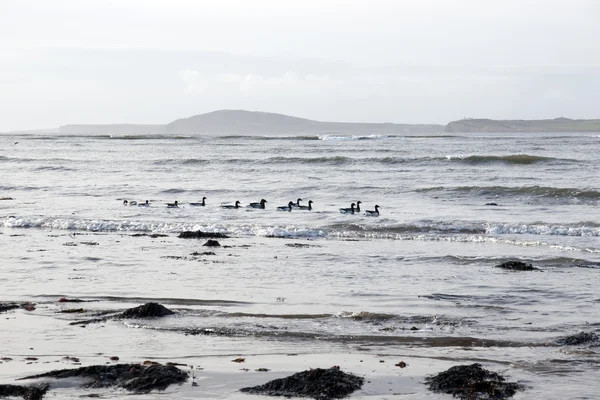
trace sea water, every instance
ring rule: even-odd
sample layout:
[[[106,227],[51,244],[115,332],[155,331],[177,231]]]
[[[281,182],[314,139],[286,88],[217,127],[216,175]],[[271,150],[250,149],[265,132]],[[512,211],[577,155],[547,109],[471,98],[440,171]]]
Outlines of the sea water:
[[[130,357],[178,358],[194,355],[317,353],[328,351],[407,355],[464,364],[479,361],[500,365],[529,386],[522,398],[595,398],[598,388],[598,346],[563,347],[555,341],[562,336],[599,330],[600,216],[600,133],[383,135],[368,131],[363,135],[326,134],[310,136],[269,134],[248,136],[188,135],[0,135],[0,198],[10,198],[0,201],[0,301],[36,301],[37,309],[24,320],[0,322],[0,355],[77,355],[83,357],[108,352]],[[64,295],[94,301],[84,305],[89,310],[123,309],[154,300],[179,311],[178,317],[144,322],[112,322],[83,331],[67,323],[84,317],[57,313],[65,307],[55,301]],[[204,240],[178,239],[177,234],[187,230],[224,233],[218,248],[203,247]],[[511,259],[532,264],[538,271],[514,272],[494,267]],[[313,210],[276,211],[299,197],[304,205],[313,200]],[[338,211],[360,201],[360,212],[345,215]],[[245,207],[266,198],[265,210]],[[149,203],[149,207],[123,205],[124,200]],[[363,215],[379,204],[379,217]],[[240,209],[220,208],[240,200]],[[206,197],[206,206],[189,205]],[[201,331],[201,336],[180,334]],[[166,208],[176,200],[180,207]]]

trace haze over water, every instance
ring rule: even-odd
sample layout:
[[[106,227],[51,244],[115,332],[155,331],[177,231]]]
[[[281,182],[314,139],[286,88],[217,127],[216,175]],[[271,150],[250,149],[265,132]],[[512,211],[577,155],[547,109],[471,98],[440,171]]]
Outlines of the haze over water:
[[[40,135],[1,136],[0,164],[3,171],[0,196],[15,198],[0,202],[0,290],[4,300],[34,300],[40,304],[35,324],[6,329],[0,354],[26,354],[31,346],[46,354],[89,354],[108,350],[133,357],[182,357],[200,345],[211,354],[346,351],[373,354],[398,352],[432,359],[447,358],[456,362],[480,360],[512,366],[509,372],[533,387],[518,397],[592,398],[598,387],[588,383],[598,372],[597,347],[581,351],[564,351],[554,343],[559,336],[598,330],[598,294],[596,285],[600,263],[600,157],[596,149],[600,134],[501,134],[379,135],[368,131],[363,135],[274,136]],[[137,325],[112,322],[109,330],[87,330],[85,340],[68,340],[74,328],[55,316],[58,296],[115,301],[108,307],[130,307],[151,299],[183,311],[183,316],[148,323],[140,332]],[[199,229],[233,236],[220,241],[231,248],[206,249],[202,241],[177,239],[178,232]],[[174,334],[154,345],[147,341],[158,333],[163,331],[199,328],[227,332],[224,337],[190,337]],[[522,260],[542,269],[534,272],[511,272],[493,267],[507,260]],[[275,209],[299,198],[314,201],[313,211],[280,212]],[[360,213],[344,216],[337,209],[362,200]],[[247,209],[247,203],[267,199],[266,210]],[[124,206],[122,200],[149,201],[150,207]],[[377,204],[381,206],[379,218],[362,215]],[[224,210],[220,204],[242,203],[239,210]],[[207,196],[206,207],[189,206]],[[164,234],[168,237],[138,237],[133,234]],[[139,338],[139,344],[131,346],[130,335]],[[165,208],[177,199],[180,208]]]

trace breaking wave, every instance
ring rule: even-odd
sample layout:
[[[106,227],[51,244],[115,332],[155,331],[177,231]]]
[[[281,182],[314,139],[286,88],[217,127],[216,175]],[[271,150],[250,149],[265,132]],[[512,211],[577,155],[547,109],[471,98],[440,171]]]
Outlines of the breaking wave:
[[[484,164],[494,164],[499,163],[506,164],[527,165],[541,163],[548,163],[559,162],[563,163],[574,162],[577,160],[538,156],[523,154],[518,154],[516,155],[507,155],[503,156],[485,155],[454,156],[447,156],[447,159],[454,162],[458,162],[475,165]]]

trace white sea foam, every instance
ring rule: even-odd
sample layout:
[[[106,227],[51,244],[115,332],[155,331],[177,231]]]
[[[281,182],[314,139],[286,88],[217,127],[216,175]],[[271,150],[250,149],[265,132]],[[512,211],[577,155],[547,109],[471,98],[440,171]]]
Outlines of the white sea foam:
[[[336,135],[325,135],[319,136],[319,139],[325,141],[335,141],[333,140],[342,141],[363,140],[376,139],[380,139],[390,137],[386,135],[370,134],[372,135],[354,135],[350,136]]]

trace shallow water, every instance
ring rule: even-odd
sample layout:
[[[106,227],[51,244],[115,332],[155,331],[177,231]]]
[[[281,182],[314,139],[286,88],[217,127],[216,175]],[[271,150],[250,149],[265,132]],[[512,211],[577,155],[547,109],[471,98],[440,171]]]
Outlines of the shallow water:
[[[521,398],[594,398],[599,367],[598,347],[555,345],[558,337],[583,331],[599,331],[597,278],[600,271],[600,134],[586,134],[345,136],[324,134],[320,136],[236,136],[232,137],[36,135],[0,136],[0,196],[15,199],[0,201],[0,301],[36,301],[36,312],[12,311],[1,325],[0,356],[77,356],[98,362],[98,353],[119,355],[125,359],[176,359],[237,354],[337,353],[394,354],[460,363],[474,359],[509,369],[512,378],[525,380],[530,388]],[[148,321],[111,321],[82,329],[67,324],[99,311],[131,307],[153,300],[179,311],[177,316]],[[177,239],[178,232],[198,229],[229,234],[219,249],[202,247],[204,240]],[[533,272],[511,272],[493,267],[507,260],[523,260],[541,269]],[[274,209],[298,198],[314,200],[313,211],[278,212]],[[360,214],[342,215],[337,209],[362,200]],[[72,304],[55,303],[64,296],[100,301]],[[91,312],[82,315],[57,313],[62,309],[82,306]],[[267,198],[266,210],[246,209],[245,204]],[[0,366],[0,378],[5,382],[21,375]],[[151,207],[123,206],[123,200],[150,201]],[[244,208],[229,211],[218,207],[238,200]],[[362,215],[377,204],[381,206],[379,218]],[[206,207],[189,206],[206,196]],[[181,206],[172,210],[164,204],[178,200]],[[194,329],[204,329],[203,335],[184,335]],[[163,237],[133,236],[152,233],[167,234]],[[430,397],[423,389],[412,398]],[[43,372],[46,364],[27,366]]]

